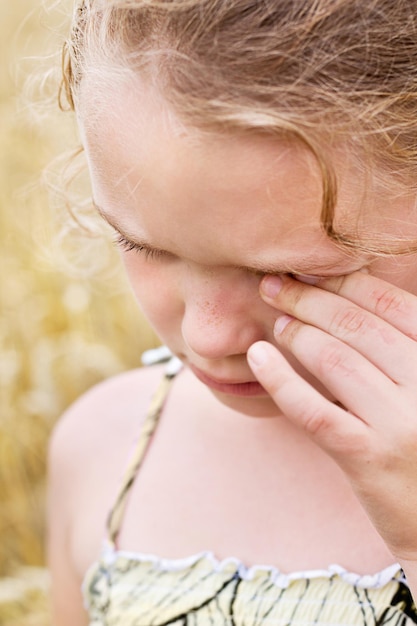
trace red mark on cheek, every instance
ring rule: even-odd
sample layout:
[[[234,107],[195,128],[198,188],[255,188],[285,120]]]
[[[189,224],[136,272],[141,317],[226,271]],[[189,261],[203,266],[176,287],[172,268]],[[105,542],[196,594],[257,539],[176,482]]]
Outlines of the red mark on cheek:
[[[206,326],[217,327],[220,325],[226,314],[220,307],[217,303],[205,300],[199,307],[198,316],[199,321]]]

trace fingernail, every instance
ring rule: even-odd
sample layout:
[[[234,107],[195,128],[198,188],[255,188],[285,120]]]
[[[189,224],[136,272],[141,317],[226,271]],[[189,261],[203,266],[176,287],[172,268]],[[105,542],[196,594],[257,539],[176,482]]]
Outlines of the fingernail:
[[[248,351],[247,356],[249,362],[256,366],[262,366],[267,360],[268,356],[266,348],[261,343],[258,343],[251,345]]]
[[[262,280],[261,285],[261,292],[269,298],[274,298],[278,294],[281,289],[282,285],[282,279],[278,276],[267,276]]]
[[[281,315],[276,321],[274,327],[274,334],[276,335],[280,335],[288,324],[295,319],[294,317],[287,315]]]

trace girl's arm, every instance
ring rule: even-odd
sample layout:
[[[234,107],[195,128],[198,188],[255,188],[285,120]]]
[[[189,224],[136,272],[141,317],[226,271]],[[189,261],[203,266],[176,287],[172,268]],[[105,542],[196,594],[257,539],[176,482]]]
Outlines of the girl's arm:
[[[59,425],[52,438],[50,446],[49,465],[48,522],[48,559],[52,582],[51,602],[53,626],[87,626],[89,622],[87,614],[83,606],[81,590],[81,580],[75,569],[71,553],[71,507],[72,499],[71,495],[70,470],[71,442],[61,430]],[[76,462],[77,456],[72,456],[72,463]]]
[[[413,595],[417,600],[417,297],[369,274],[357,272],[343,277],[318,279],[316,285],[305,284],[288,276],[266,277],[260,287],[265,301],[286,314],[278,317],[274,333],[277,344],[292,352],[299,362],[324,384],[335,400],[328,400],[296,373],[277,349],[267,342],[256,343],[248,350],[248,359],[254,373],[284,414],[301,428],[341,466],[371,520],[395,559],[402,565]],[[274,295],[268,287],[276,288]]]

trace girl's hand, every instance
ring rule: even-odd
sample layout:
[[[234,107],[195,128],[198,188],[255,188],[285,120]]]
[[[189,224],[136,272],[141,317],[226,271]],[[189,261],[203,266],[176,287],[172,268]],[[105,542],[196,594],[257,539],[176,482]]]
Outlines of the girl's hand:
[[[365,273],[356,272],[344,277],[320,279],[315,286],[284,276],[267,276],[262,281],[261,292],[265,301],[286,314],[278,317],[274,331],[277,344],[289,350],[332,393],[339,405],[325,398],[292,369],[280,352],[269,342],[254,343],[248,351],[248,360],[255,375],[287,417],[300,427],[339,464],[348,476],[358,497],[395,558],[402,564],[410,563],[413,571],[417,566],[417,297]]]

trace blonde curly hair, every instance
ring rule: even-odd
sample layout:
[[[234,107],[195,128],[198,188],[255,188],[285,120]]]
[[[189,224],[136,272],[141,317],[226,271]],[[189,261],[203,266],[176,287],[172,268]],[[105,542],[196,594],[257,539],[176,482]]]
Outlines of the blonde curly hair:
[[[89,67],[109,64],[115,71],[136,70],[157,85],[180,119],[196,128],[221,131],[239,130],[293,137],[302,142],[315,156],[322,175],[322,226],[330,238],[347,248],[377,253],[392,253],[392,246],[384,251],[380,241],[365,243],[334,229],[334,214],[337,198],[336,179],[326,147],[339,139],[360,147],[372,163],[381,166],[388,179],[399,181],[409,190],[417,191],[417,0],[83,0],[76,7],[70,36],[64,46],[62,95],[72,108],[76,108],[82,80]],[[413,243],[399,252],[417,251]]]

